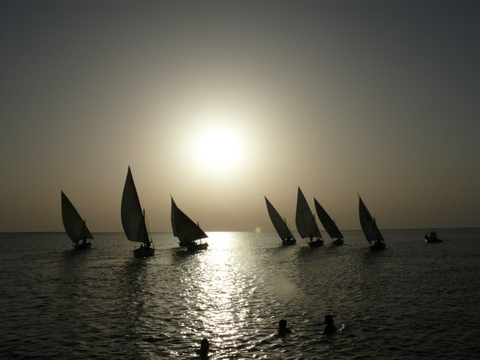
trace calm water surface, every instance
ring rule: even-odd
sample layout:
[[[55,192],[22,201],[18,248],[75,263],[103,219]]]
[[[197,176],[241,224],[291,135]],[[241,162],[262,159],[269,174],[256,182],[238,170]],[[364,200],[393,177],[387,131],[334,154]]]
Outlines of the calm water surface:
[[[192,254],[181,251],[171,233],[155,233],[153,238],[157,251],[154,257],[144,260],[133,258],[133,246],[123,234],[95,233],[92,250],[74,252],[65,233],[0,233],[0,359],[196,359],[201,338],[206,337],[211,341],[211,359],[470,359],[480,355],[480,276],[480,229],[444,229],[437,232],[444,241],[439,244],[426,244],[423,240],[424,230],[399,230],[383,231],[388,248],[381,252],[369,252],[368,244],[359,231],[345,232],[345,245],[311,249],[302,240],[292,247],[282,247],[275,233],[209,233],[209,250]],[[332,314],[340,331],[331,337],[322,335],[325,314]],[[277,337],[278,321],[284,317],[293,332],[286,337]]]

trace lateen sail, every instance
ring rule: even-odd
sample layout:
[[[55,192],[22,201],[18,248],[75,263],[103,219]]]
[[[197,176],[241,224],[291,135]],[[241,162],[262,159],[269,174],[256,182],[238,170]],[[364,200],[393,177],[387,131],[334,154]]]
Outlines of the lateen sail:
[[[208,238],[207,234],[192,220],[182,211],[178,208],[172,196],[171,201],[171,221],[172,225],[173,235],[179,239],[180,245],[185,246],[191,245],[194,241],[199,239]]]
[[[335,223],[332,219],[316,199],[314,199],[315,206],[317,215],[318,215],[319,219],[326,231],[332,239],[342,239],[343,237],[342,233],[340,231]]]
[[[66,232],[72,241],[72,242],[77,243],[81,240],[86,239],[93,239],[93,237],[86,225],[84,220],[81,217],[73,205],[67,197],[62,190],[61,194],[62,214],[62,219]]]
[[[273,206],[267,198],[265,197],[266,204],[269,215],[272,222],[278,234],[282,240],[282,241],[286,239],[294,239],[294,238],[286,223],[282,218],[278,212]]]
[[[359,214],[361,226],[366,238],[370,243],[380,241],[378,242],[384,243],[384,239],[377,226],[375,219],[371,215],[369,211],[359,195]]]
[[[148,246],[150,243],[145,222],[145,217],[143,212],[141,206],[131,171],[129,166],[122,197],[121,208],[121,219],[125,234],[130,241],[144,243]]]
[[[298,232],[302,238],[313,238],[322,239],[320,231],[316,223],[314,215],[311,211],[307,201],[299,186],[297,196],[296,216],[295,220]]]

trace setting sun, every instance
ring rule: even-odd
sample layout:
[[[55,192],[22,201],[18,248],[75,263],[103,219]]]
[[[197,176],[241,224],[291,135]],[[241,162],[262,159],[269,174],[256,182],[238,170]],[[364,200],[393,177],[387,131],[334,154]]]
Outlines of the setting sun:
[[[200,139],[197,149],[197,153],[202,163],[210,168],[218,170],[224,170],[232,167],[238,162],[241,156],[241,147],[237,136],[231,132],[224,130],[211,130],[202,137]]]

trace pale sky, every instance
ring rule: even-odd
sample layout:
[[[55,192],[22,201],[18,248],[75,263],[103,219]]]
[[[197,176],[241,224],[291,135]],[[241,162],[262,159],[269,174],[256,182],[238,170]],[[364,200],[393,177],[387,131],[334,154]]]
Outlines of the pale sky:
[[[128,165],[132,171],[151,231],[170,231],[170,198],[206,231],[234,231],[273,230],[264,201],[265,194],[293,229],[297,189],[300,185],[312,208],[314,196],[343,229],[359,229],[357,192],[361,195],[380,228],[480,227],[479,185],[480,181],[480,1],[339,1],[97,1],[38,1],[6,0],[0,1],[0,137],[1,172],[0,231],[63,231],[60,203],[62,189],[94,232],[121,231],[120,202]],[[199,146],[203,141],[216,146],[216,153],[201,156]],[[228,155],[222,168],[216,155]]]

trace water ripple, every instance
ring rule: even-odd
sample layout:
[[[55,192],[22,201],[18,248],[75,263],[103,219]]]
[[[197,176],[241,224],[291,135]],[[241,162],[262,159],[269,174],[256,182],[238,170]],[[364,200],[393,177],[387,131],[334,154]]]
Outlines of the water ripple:
[[[384,234],[388,240],[385,252],[371,252],[360,232],[347,232],[347,241],[343,247],[326,246],[314,250],[300,243],[292,247],[279,246],[275,233],[212,233],[209,250],[192,254],[179,249],[170,234],[154,234],[157,251],[155,257],[145,260],[133,258],[131,245],[122,234],[97,234],[93,250],[84,252],[71,251],[64,234],[0,234],[0,315],[3,323],[0,332],[0,352],[4,358],[49,359],[196,359],[200,341],[205,336],[211,341],[211,359],[412,359],[425,358],[448,359],[471,358],[480,352],[478,345],[480,314],[476,300],[480,294],[480,282],[478,278],[480,234],[478,230],[450,231],[446,242],[429,246],[422,241],[423,231],[391,231]],[[326,313],[334,314],[339,333],[329,337],[322,334],[323,318]],[[276,330],[281,318],[286,318],[293,333],[279,337]]]

